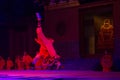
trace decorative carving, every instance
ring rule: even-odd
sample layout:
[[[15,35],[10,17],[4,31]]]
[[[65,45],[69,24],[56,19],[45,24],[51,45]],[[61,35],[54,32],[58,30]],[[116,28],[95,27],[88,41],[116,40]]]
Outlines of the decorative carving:
[[[110,22],[110,19],[105,19],[104,22],[104,24],[100,27],[98,39],[98,47],[106,49],[108,48],[112,48],[113,46],[113,27]]]

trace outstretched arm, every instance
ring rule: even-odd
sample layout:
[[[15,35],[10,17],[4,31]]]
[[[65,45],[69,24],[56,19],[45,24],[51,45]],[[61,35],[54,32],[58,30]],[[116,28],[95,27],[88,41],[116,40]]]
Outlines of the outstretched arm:
[[[36,38],[35,37],[35,41],[39,44],[40,44],[39,40]]]

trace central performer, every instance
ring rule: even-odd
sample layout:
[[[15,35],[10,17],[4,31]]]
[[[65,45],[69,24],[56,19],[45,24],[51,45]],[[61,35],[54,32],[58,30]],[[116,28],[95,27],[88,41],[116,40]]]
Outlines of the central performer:
[[[35,64],[39,59],[40,61],[41,56],[43,60],[44,60],[49,57],[50,58],[59,59],[60,57],[56,52],[53,46],[53,44],[54,40],[51,38],[46,37],[43,32],[42,29],[41,22],[41,18],[39,14],[40,13],[36,13],[38,23],[37,26],[36,30],[37,38],[35,38],[35,40],[40,46],[39,51],[36,55],[33,61],[34,61]],[[41,64],[39,63],[41,67],[42,63]]]

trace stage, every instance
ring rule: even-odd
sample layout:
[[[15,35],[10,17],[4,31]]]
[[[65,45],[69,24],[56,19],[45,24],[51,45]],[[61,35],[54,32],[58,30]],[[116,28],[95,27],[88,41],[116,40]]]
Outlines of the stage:
[[[50,70],[41,70],[43,71],[37,70],[12,70],[8,71],[6,70],[2,70],[4,71],[0,71],[0,80],[57,80],[55,79],[60,80],[58,79],[63,80],[119,80],[120,78],[120,72],[104,72],[88,71],[78,71],[76,70],[77,71],[68,70],[70,71],[66,70],[52,70],[54,71]]]

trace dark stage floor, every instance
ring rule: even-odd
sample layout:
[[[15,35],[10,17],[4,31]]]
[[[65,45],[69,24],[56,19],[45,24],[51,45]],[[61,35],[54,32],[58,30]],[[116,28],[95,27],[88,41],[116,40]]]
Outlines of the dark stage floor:
[[[76,70],[77,71],[68,70],[70,71],[66,70],[55,70],[57,71],[53,70],[53,71],[48,70],[44,71],[32,70],[27,70],[21,71],[14,70],[10,71],[0,71],[0,80],[120,80],[120,72],[103,72],[87,71],[78,71]]]

